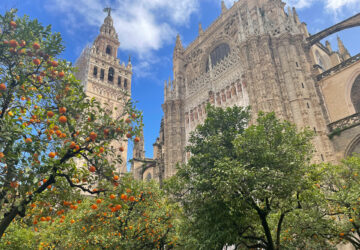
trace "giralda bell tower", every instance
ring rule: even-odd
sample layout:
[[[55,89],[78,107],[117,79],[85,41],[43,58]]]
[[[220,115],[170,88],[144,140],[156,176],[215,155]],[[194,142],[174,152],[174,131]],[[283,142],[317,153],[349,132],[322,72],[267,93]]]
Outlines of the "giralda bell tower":
[[[126,103],[131,96],[132,66],[130,60],[126,66],[124,62],[121,63],[117,56],[118,49],[120,45],[119,39],[113,24],[113,20],[111,16],[111,8],[104,9],[108,14],[100,29],[100,33],[95,40],[92,45],[85,48],[75,64],[79,71],[77,77],[85,87],[85,91],[89,98],[95,97],[107,110],[112,110],[114,118],[120,116]],[[123,152],[117,151],[123,160],[121,166],[117,166],[117,170],[123,173],[128,171],[126,167],[128,142],[125,137],[123,140],[115,142],[111,145],[117,149],[123,147]]]

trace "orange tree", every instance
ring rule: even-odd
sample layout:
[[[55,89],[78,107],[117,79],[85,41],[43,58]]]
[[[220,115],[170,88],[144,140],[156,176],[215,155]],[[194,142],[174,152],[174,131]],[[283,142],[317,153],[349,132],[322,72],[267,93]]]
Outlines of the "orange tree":
[[[117,184],[115,166],[121,163],[121,159],[110,143],[114,140],[120,140],[125,137],[130,138],[136,135],[141,117],[139,113],[135,111],[130,100],[124,92],[124,107],[116,119],[110,110],[105,112],[98,102],[87,98],[80,83],[76,80],[73,74],[74,70],[68,62],[55,59],[63,50],[60,34],[52,33],[49,26],[45,28],[35,20],[31,21],[28,17],[19,18],[15,16],[16,11],[11,10],[0,17],[0,176],[0,238],[17,215],[24,217],[30,204],[42,193],[53,190],[57,183],[65,181],[67,185],[63,184],[57,187],[63,190],[73,187],[66,192],[62,192],[64,197],[76,189],[93,194],[106,191],[105,187],[108,182]],[[131,121],[124,122],[123,117],[131,117]],[[93,189],[95,184],[97,189]]]
[[[322,194],[320,201],[323,212],[328,219],[335,222],[336,226],[331,228],[331,232],[335,242],[350,243],[356,249],[360,249],[360,194],[360,159],[357,155],[343,160],[340,164],[336,165],[330,164],[323,164],[318,166],[313,171],[313,176],[314,180],[317,180],[316,186]],[[323,236],[320,230],[317,235]]]
[[[310,163],[312,148],[310,141],[312,134],[309,130],[298,131],[294,124],[280,120],[272,113],[266,114],[259,112],[256,124],[246,127],[249,116],[247,109],[236,107],[224,109],[208,106],[206,119],[203,125],[199,125],[191,135],[187,149],[192,155],[187,164],[179,166],[177,174],[166,184],[175,199],[181,202],[186,217],[180,229],[180,244],[186,249],[219,249],[233,245],[237,249],[297,249],[330,249],[333,238],[332,229],[334,223],[322,214],[323,210],[317,210],[317,204],[323,205],[323,196],[317,187],[311,173],[314,168]]]
[[[46,192],[39,197],[38,201],[32,204],[32,208],[26,217],[9,228],[0,247],[4,249],[13,249],[19,247],[36,248],[89,249],[109,248],[114,249],[161,249],[170,249],[175,247],[177,239],[175,230],[179,211],[177,206],[170,202],[156,183],[135,181],[130,176],[126,176],[121,179],[121,183],[105,192],[93,197],[83,197],[73,194],[71,198],[55,207],[50,204],[48,200],[57,199],[62,196],[59,190],[57,191]],[[33,228],[24,233],[24,228]]]

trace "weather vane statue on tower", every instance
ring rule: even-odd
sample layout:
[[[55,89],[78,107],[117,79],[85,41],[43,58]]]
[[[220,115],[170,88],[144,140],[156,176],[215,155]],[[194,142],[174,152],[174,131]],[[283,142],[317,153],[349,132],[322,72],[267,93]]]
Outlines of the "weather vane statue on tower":
[[[111,14],[112,9],[113,10],[111,7],[107,7],[103,9],[103,11],[108,13],[108,16],[112,15]]]

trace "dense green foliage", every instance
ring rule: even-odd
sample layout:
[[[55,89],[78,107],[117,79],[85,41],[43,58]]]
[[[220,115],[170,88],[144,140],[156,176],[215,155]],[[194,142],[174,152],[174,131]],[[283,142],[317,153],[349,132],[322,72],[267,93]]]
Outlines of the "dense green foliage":
[[[298,132],[295,126],[285,121],[278,120],[273,113],[267,114],[259,113],[256,124],[245,128],[249,117],[248,111],[235,107],[224,110],[220,108],[208,107],[208,117],[203,125],[199,125],[190,138],[190,145],[187,149],[191,153],[191,157],[186,165],[180,167],[175,178],[168,183],[177,198],[183,205],[187,221],[183,225],[184,245],[189,248],[208,249],[220,249],[226,245],[234,245],[240,248],[263,248],[267,249],[294,248],[301,246],[305,248],[317,248],[328,247],[328,238],[311,237],[317,229],[317,224],[322,229],[330,227],[329,220],[321,218],[313,209],[317,196],[321,196],[319,189],[314,187],[314,180],[310,163],[312,148],[310,141],[312,133],[306,130]],[[295,234],[289,233],[291,228],[301,221],[306,221],[308,226]]]

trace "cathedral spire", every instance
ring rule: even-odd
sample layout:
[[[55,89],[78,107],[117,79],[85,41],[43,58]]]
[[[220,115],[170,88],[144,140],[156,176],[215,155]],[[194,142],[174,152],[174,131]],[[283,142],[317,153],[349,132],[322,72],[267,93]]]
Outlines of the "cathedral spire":
[[[338,50],[340,54],[343,58],[345,60],[351,57],[350,56],[350,55],[348,51],[344,45],[342,41],[339,36],[337,36],[338,46]]]
[[[203,30],[202,25],[203,24],[199,23],[199,35],[202,35],[204,31]]]
[[[176,57],[181,54],[182,54],[184,50],[181,39],[179,33],[176,38],[176,44],[174,50],[174,57]]]
[[[294,19],[296,24],[300,24],[300,19],[299,18],[295,7],[291,8],[293,9],[293,13]]]
[[[332,49],[331,45],[329,41],[325,41],[327,42],[325,43],[327,48],[331,54],[333,52]]]
[[[226,5],[225,4],[224,0],[222,0],[221,3],[221,8],[223,14],[227,9]]]

